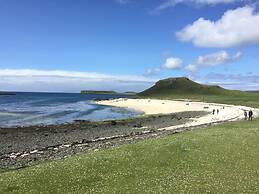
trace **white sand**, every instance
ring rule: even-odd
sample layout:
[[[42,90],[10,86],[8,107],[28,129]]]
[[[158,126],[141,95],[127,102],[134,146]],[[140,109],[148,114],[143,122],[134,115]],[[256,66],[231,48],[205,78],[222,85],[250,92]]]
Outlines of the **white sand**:
[[[179,101],[166,100],[148,99],[114,99],[112,100],[106,100],[97,102],[98,104],[111,106],[118,107],[128,108],[143,112],[147,115],[156,114],[167,114],[188,111],[204,111],[208,112],[208,115],[203,116],[199,118],[193,118],[191,122],[186,123],[183,125],[174,126],[165,128],[169,130],[181,127],[188,127],[218,122],[238,120],[239,119],[244,119],[244,110],[252,110],[255,118],[259,115],[259,109],[249,108],[251,107],[229,105],[212,103],[197,102]],[[212,113],[213,109],[220,111],[218,115],[216,110],[214,116]],[[160,129],[163,130],[165,129]]]

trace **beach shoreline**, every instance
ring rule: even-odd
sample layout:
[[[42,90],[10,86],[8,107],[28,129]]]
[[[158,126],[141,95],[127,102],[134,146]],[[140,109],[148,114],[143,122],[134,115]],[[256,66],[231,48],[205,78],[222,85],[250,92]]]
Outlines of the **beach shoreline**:
[[[0,141],[2,142],[0,146],[0,172],[24,167],[37,164],[42,161],[61,159],[79,153],[83,153],[92,150],[97,150],[101,148],[112,147],[123,144],[136,142],[141,140],[155,137],[159,137],[184,131],[208,126],[221,123],[243,119],[243,111],[252,109],[256,118],[258,114],[258,109],[253,109],[249,107],[221,104],[186,101],[178,101],[147,99],[112,99],[95,102],[101,105],[128,108],[144,112],[144,115],[128,119],[101,121],[79,121],[69,124],[38,126],[19,127],[9,128],[0,128]],[[216,114],[211,114],[214,108]],[[220,112],[217,114],[217,109]]]

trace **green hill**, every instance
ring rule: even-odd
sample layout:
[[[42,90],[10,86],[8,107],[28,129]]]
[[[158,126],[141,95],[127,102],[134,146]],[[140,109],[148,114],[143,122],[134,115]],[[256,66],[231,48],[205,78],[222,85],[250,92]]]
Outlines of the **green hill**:
[[[155,85],[148,89],[138,94],[141,96],[147,96],[152,95],[150,96],[157,95],[170,95],[175,94],[173,95],[193,94],[191,95],[200,94],[207,94],[205,95],[211,94],[215,95],[216,94],[225,94],[231,91],[227,90],[218,86],[214,86],[204,85],[197,83],[187,78],[183,77],[178,77],[180,78],[170,78],[158,81]]]
[[[201,101],[210,102],[229,104],[233,104],[244,105],[254,107],[259,107],[259,93],[251,92],[246,92],[235,90],[228,90],[223,88],[219,86],[215,86],[200,84],[193,81],[187,78],[183,77],[177,78],[170,78],[158,81],[155,85],[148,89],[138,94],[139,97],[144,98],[172,99],[189,99]]]

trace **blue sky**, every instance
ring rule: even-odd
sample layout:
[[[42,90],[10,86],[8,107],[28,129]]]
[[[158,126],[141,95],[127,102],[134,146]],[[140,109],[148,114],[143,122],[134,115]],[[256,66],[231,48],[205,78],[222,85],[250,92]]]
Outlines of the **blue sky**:
[[[218,84],[228,88],[247,90],[248,89],[259,89],[259,70],[258,66],[259,40],[259,14],[256,1],[222,0],[117,0],[12,0],[0,0],[0,90],[42,91],[76,92],[82,89],[111,89],[121,91],[135,90],[140,91],[150,86],[157,80],[169,77],[180,76],[187,76],[202,83]]]

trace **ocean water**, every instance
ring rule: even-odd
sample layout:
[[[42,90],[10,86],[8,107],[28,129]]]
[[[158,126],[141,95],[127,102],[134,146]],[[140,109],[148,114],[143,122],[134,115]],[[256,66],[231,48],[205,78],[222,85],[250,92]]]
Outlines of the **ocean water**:
[[[13,96],[0,96],[0,127],[28,126],[33,125],[40,125],[55,124],[70,123],[76,120],[102,120],[119,119],[132,117],[143,113],[123,108],[118,108],[106,106],[98,105],[93,102],[93,99],[108,99],[117,97],[122,98],[127,97],[123,95],[112,95],[90,94],[92,95],[69,93],[24,93],[20,92]]]

